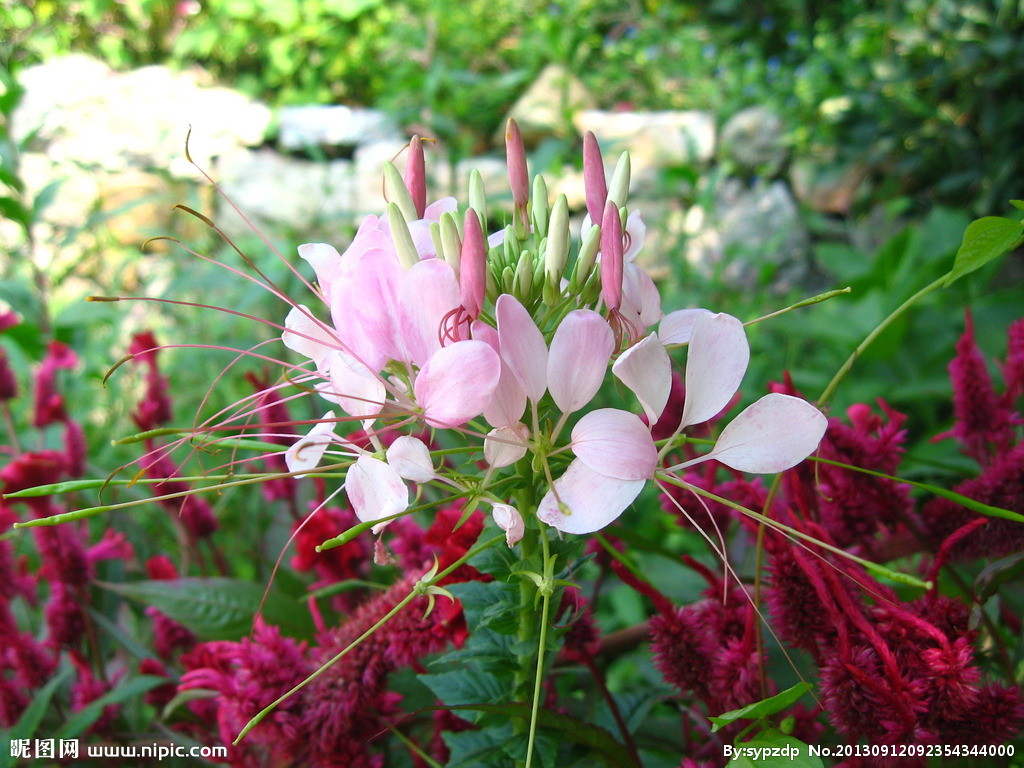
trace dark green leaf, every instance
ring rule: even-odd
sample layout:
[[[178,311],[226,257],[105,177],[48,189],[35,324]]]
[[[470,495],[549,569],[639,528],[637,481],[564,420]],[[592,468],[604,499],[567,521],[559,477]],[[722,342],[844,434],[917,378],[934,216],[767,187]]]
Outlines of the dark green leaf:
[[[811,689],[810,683],[801,682],[794,686],[766,699],[726,713],[708,718],[713,722],[712,732],[716,731],[720,728],[742,719],[758,719],[781,711],[789,707]]]
[[[59,687],[74,677],[74,668],[67,664],[59,670],[47,684],[38,690],[10,733],[11,740],[17,739],[32,738],[36,733],[39,726],[47,712],[51,710],[50,703],[54,694]]]
[[[475,709],[476,705],[489,704],[506,700],[510,693],[509,686],[501,681],[498,677],[477,670],[461,669],[437,674],[420,675],[419,679],[447,706]]]
[[[956,255],[953,268],[947,277],[945,284],[947,286],[959,278],[980,268],[985,264],[1018,246],[1024,239],[1024,223],[1001,217],[984,217],[973,222],[968,226],[961,245]]]
[[[181,578],[173,580],[157,580],[126,583],[99,583],[104,587],[124,596],[156,608],[169,617],[179,622],[203,639],[238,639],[248,633],[264,595],[264,586],[240,579],[220,578]],[[310,620],[305,608],[271,591],[263,608],[263,615],[270,623],[280,625],[298,636],[308,636]]]
[[[101,716],[105,707],[112,704],[119,704],[139,696],[158,686],[169,682],[166,678],[158,676],[140,676],[126,681],[77,712],[68,719],[57,733],[56,738],[71,738],[81,735]]]

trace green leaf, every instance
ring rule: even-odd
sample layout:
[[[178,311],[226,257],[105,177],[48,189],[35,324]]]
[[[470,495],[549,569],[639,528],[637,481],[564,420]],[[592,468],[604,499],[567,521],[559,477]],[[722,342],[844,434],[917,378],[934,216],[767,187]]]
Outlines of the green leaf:
[[[1015,207],[1021,210],[1024,210],[1024,201],[1014,199],[1009,202]]]
[[[786,736],[774,730],[770,730],[761,733],[752,740],[731,746],[731,750],[736,750],[730,757],[728,764],[731,768],[770,768],[786,766],[790,768],[823,768],[823,763],[820,757],[811,755],[808,745],[792,737]]]
[[[501,681],[498,677],[478,670],[462,669],[435,674],[420,675],[419,679],[446,705],[452,707],[462,707],[475,710],[478,705],[506,700],[511,692],[509,686]]]
[[[167,678],[147,675],[133,678],[128,680],[94,701],[70,717],[56,735],[56,738],[71,738],[81,735],[101,716],[105,707],[114,704],[118,704],[137,697],[153,689],[168,682]]]
[[[122,583],[97,582],[100,586],[159,610],[163,613],[186,627],[204,640],[237,639],[248,633],[264,596],[264,586],[240,579],[186,577],[172,580],[157,580]],[[271,592],[267,597],[262,614],[269,623],[279,625],[297,636],[308,636],[311,632],[311,621],[305,608],[275,592]]]
[[[947,277],[944,285],[948,286],[957,279],[978,269],[990,261],[1017,247],[1024,241],[1024,223],[1001,217],[985,217],[972,222],[966,229],[962,243],[956,255],[953,268]]]
[[[64,665],[50,680],[46,685],[39,689],[11,731],[10,740],[29,738],[33,737],[47,712],[51,711],[50,702],[57,689],[66,682],[74,678],[74,669],[69,665]]]
[[[759,719],[781,711],[789,707],[811,689],[811,685],[805,682],[801,682],[794,686],[766,699],[717,716],[709,717],[713,724],[712,732],[741,719]]]

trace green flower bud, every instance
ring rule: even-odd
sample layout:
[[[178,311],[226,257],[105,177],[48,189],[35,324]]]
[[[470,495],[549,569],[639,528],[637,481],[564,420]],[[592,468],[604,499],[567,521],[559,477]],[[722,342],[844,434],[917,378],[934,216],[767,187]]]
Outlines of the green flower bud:
[[[547,236],[549,208],[547,187],[544,178],[539,174],[533,179],[532,202],[532,216],[535,235],[538,239]]]
[[[406,186],[404,179],[394,164],[389,161],[384,164],[384,177],[385,195],[389,203],[397,204],[406,222],[419,219],[413,199]]]
[[[629,190],[631,169],[631,162],[629,152],[623,152],[620,156],[612,175],[608,191],[608,200],[613,201],[617,208],[621,208],[626,205]]]
[[[470,174],[468,185],[468,193],[469,207],[476,211],[482,226],[486,229],[487,215],[487,207],[482,176],[478,169],[473,169]]]
[[[409,269],[420,260],[409,230],[408,225],[397,203],[392,202],[387,205],[387,216],[392,236],[400,261],[405,269]]]
[[[440,235],[444,250],[445,261],[451,265],[458,279],[460,273],[460,263],[462,243],[459,233],[459,226],[457,217],[451,212],[444,212],[440,218]]]

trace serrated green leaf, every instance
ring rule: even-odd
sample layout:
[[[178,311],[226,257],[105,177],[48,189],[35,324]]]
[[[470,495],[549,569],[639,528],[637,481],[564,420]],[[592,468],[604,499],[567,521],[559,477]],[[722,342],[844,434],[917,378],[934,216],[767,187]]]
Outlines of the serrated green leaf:
[[[956,255],[953,268],[943,284],[947,286],[959,278],[980,268],[990,261],[1017,247],[1024,239],[1024,223],[1007,218],[990,216],[979,219],[971,223],[965,231],[963,241]]]
[[[433,692],[435,696],[447,706],[474,709],[478,706],[507,700],[511,692],[509,686],[501,681],[498,677],[478,670],[461,669],[436,674],[420,675],[419,679]]]
[[[1015,207],[1021,210],[1024,210],[1024,201],[1014,199],[1009,202]]]
[[[758,702],[709,718],[713,724],[712,732],[741,719],[759,719],[783,710],[790,706],[811,689],[811,685],[805,682],[801,682],[773,696]]]
[[[443,735],[444,741],[450,752],[447,768],[487,768],[507,762],[502,746],[504,742],[513,737],[513,726],[509,725],[500,729],[470,730],[457,733],[447,733]]]
[[[56,734],[56,738],[72,738],[80,735],[92,725],[102,714],[105,707],[114,704],[119,704],[141,695],[158,686],[169,682],[165,677],[147,675],[132,678],[120,684],[115,688],[91,703],[70,717]]]
[[[159,610],[163,613],[186,627],[202,639],[213,640],[238,639],[248,633],[264,596],[264,586],[240,579],[186,577],[172,580],[157,580],[122,583],[98,582],[100,586]],[[268,622],[281,626],[294,635],[304,637],[311,633],[311,621],[304,607],[272,591],[263,606],[262,614]]]

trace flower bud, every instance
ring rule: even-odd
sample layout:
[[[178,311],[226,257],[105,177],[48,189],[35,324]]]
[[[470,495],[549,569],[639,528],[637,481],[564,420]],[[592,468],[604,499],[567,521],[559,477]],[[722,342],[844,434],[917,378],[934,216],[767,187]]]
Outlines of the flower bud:
[[[627,201],[630,181],[631,167],[631,162],[629,153],[624,151],[620,156],[612,175],[608,190],[608,199],[614,202],[617,207],[621,208],[625,206]]]
[[[533,282],[533,270],[534,266],[532,254],[528,251],[524,250],[521,254],[515,272],[515,277],[513,295],[518,296],[524,305],[531,303],[532,298]]]
[[[546,237],[548,224],[549,208],[548,193],[546,183],[542,175],[538,174],[534,179],[533,183],[532,206],[532,215],[534,231],[538,238]]]
[[[384,164],[384,179],[385,195],[390,204],[396,204],[406,221],[413,221],[419,218],[413,199],[401,175],[393,163],[389,161]]]
[[[482,225],[486,225],[488,218],[486,198],[482,176],[478,169],[473,169],[470,174],[468,185],[468,193],[469,207],[475,210]]]
[[[618,310],[621,303],[623,272],[623,244],[622,227],[619,210],[610,198],[606,203],[601,228],[601,265],[600,270],[602,297],[609,310]]]
[[[400,261],[404,268],[408,270],[420,260],[406,220],[396,202],[390,202],[387,207],[387,217],[393,241]]]
[[[461,304],[472,319],[478,318],[481,312],[486,290],[486,268],[487,244],[476,212],[471,208],[466,211],[464,223],[464,236],[462,244],[460,267],[460,286]]]
[[[439,224],[440,228],[440,235],[445,261],[452,267],[458,280],[461,268],[460,263],[463,244],[459,234],[458,223],[454,213],[447,211],[441,215]]]
[[[597,224],[601,219],[606,201],[608,196],[603,161],[601,151],[595,135],[590,130],[584,134],[583,157],[583,168],[585,192],[587,208],[591,221]]]
[[[577,258],[570,288],[573,293],[579,292],[585,285],[591,273],[601,246],[601,226],[595,225],[590,227],[584,235]]]
[[[520,240],[525,239],[528,227],[529,175],[526,155],[520,131],[515,121],[509,118],[506,129],[506,153],[510,185],[513,199],[513,225],[515,233]]]
[[[410,139],[409,150],[404,176],[405,185],[410,194],[416,213],[416,219],[423,219],[426,206],[426,178],[424,152],[421,139],[417,134]]]
[[[565,269],[569,251],[569,215],[567,199],[565,194],[559,194],[551,210],[548,225],[544,264],[546,281],[550,284],[557,285]]]

